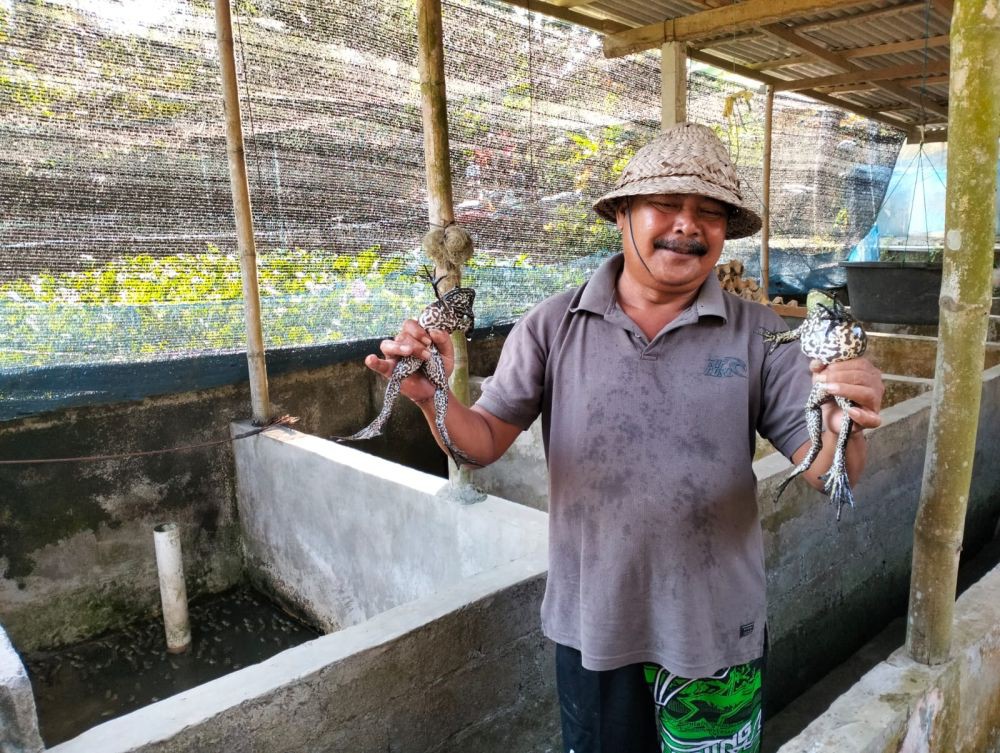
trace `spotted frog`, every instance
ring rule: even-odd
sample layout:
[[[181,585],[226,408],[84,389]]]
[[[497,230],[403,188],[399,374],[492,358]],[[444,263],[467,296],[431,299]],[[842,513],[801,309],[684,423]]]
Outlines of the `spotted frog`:
[[[407,356],[398,360],[387,383],[382,409],[377,417],[367,427],[348,437],[338,437],[335,441],[352,441],[368,439],[380,436],[391,414],[399,394],[402,381],[409,376],[421,370],[435,387],[434,401],[435,425],[444,444],[456,465],[479,465],[452,443],[445,424],[448,402],[448,381],[443,360],[434,344],[429,347],[431,358],[425,361],[415,356]],[[435,279],[427,272],[428,277],[433,287],[436,299],[422,310],[418,318],[419,324],[426,330],[438,329],[451,333],[457,331],[468,333],[474,326],[473,306],[475,298],[475,289],[458,286],[441,295],[437,289],[441,278]]]
[[[867,348],[867,336],[864,330],[839,301],[818,290],[809,292],[807,300],[807,317],[799,327],[793,330],[780,332],[760,330],[763,339],[770,344],[769,353],[780,345],[797,339],[804,354],[825,364],[852,359],[861,356]],[[847,442],[854,423],[845,410],[854,404],[846,398],[827,394],[823,383],[815,383],[807,400],[805,411],[811,445],[807,454],[795,469],[778,487],[777,500],[791,481],[809,468],[822,448],[822,404],[833,399],[844,412],[831,469],[822,477],[825,492],[836,506],[836,519],[840,520],[842,509],[845,504],[854,507],[854,499],[847,474],[845,456]]]

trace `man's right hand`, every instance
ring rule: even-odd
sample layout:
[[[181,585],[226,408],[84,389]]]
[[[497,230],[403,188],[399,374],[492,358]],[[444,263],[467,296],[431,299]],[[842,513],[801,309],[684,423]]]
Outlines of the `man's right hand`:
[[[430,358],[430,344],[436,345],[444,363],[446,373],[449,377],[454,367],[454,352],[450,335],[442,330],[425,330],[415,319],[407,319],[403,324],[399,333],[394,339],[382,341],[380,346],[384,359],[372,354],[366,357],[365,365],[385,378],[389,378],[396,364],[402,357],[414,356],[425,361]],[[400,393],[419,405],[433,399],[435,387],[420,370],[402,381]]]

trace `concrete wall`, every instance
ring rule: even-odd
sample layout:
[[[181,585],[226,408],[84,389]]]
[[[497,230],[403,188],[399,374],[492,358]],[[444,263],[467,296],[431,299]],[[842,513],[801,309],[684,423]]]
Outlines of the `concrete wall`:
[[[297,432],[276,427],[236,446],[241,515],[248,524],[248,562],[274,586],[290,588],[286,598],[308,606],[330,622],[357,623],[264,661],[102,725],[52,749],[53,753],[190,752],[214,750],[379,753],[421,753],[477,750],[548,751],[558,739],[552,647],[541,635],[538,617],[547,563],[545,514],[497,498],[462,506],[445,494],[448,482]],[[367,611],[390,607],[366,620]]]
[[[855,490],[857,509],[846,510],[839,525],[826,498],[803,483],[792,483],[777,506],[773,505],[774,491],[788,470],[788,463],[776,455],[756,463],[767,556],[770,626],[773,650],[769,661],[775,685],[773,699],[779,707],[848,656],[895,617],[906,612],[913,540],[912,529],[919,497],[931,401],[929,393],[885,409],[882,427],[869,433],[868,469]],[[990,537],[1000,513],[1000,465],[996,461],[1000,438],[1000,366],[984,371],[981,412],[965,533],[965,552],[974,553]]]
[[[152,541],[152,526],[169,518],[181,525],[189,596],[224,590],[242,578],[242,555],[236,511],[234,459],[228,445],[122,460],[0,467],[0,621],[20,651],[57,647],[119,627],[160,609]],[[0,423],[0,458],[58,458],[155,450],[227,438],[230,423],[249,415],[249,390],[245,383],[106,405],[83,407]],[[300,429],[323,437],[355,432],[376,414],[385,385],[357,360],[284,373],[270,378],[271,399],[277,413],[300,416]],[[384,437],[366,443],[363,449],[422,470],[444,474],[447,467],[418,410],[402,400]],[[470,362],[478,374],[492,372],[503,336],[480,336],[470,344]]]
[[[558,735],[551,648],[538,629],[538,611],[544,588],[544,556],[537,559],[526,558],[458,583],[435,596],[397,607],[365,622],[285,651],[267,660],[96,727],[67,742],[50,749],[52,753],[204,753],[210,751],[330,753],[348,751],[352,753],[466,753],[471,750],[547,752]]]
[[[901,400],[883,410],[883,426],[868,433],[869,457],[866,473],[856,489],[857,509],[845,511],[839,524],[826,497],[799,480],[790,486],[777,506],[773,500],[778,486],[791,468],[781,455],[770,454],[754,463],[764,534],[768,580],[770,652],[767,696],[770,709],[780,708],[845,659],[906,610],[912,549],[912,527],[919,497],[932,395],[928,378],[892,377],[888,380],[895,390],[886,401]],[[1000,438],[1000,365],[985,371],[975,465],[966,526],[965,551],[975,553],[990,535],[1000,514],[1000,465],[996,461]],[[475,474],[494,493],[544,510],[547,506],[547,484],[538,422],[518,440],[523,444],[512,461],[505,459]],[[875,338],[874,355],[895,374],[915,363],[918,370],[934,369],[933,337],[904,336],[900,346],[887,336]]]
[[[780,748],[780,753],[974,753],[994,753],[1000,750],[1000,568],[995,569],[963,594],[956,603],[953,631],[952,658],[946,663],[931,667],[913,662],[902,647],[877,666],[796,737]]]
[[[546,546],[547,518],[543,513],[492,497],[476,504],[462,505],[443,495],[449,485],[442,479],[293,430],[276,428],[235,445],[239,507],[250,574],[330,630],[353,625],[398,605],[428,596],[449,584],[528,555],[537,556]],[[234,434],[248,430],[249,426],[233,425]]]

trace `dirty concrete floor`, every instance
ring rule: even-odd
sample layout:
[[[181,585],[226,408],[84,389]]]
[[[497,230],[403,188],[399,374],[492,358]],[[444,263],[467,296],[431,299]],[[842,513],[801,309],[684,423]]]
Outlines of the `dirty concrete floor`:
[[[905,643],[906,617],[901,616],[889,624],[883,631],[845,662],[836,668],[773,717],[765,721],[761,753],[774,753],[789,740],[797,735],[816,718],[825,712],[838,697],[846,692],[865,674]],[[1000,525],[994,536],[973,558],[961,564],[958,576],[958,590],[959,594],[975,583],[1000,563]]]
[[[201,684],[248,665],[255,664],[286,649],[318,637],[322,634],[294,620],[257,592],[245,586],[189,605],[193,641],[188,653],[177,655],[166,653],[162,621],[156,619],[134,624],[126,629],[56,651],[27,653],[23,658],[34,689],[41,734],[47,747],[63,742],[100,723]]]

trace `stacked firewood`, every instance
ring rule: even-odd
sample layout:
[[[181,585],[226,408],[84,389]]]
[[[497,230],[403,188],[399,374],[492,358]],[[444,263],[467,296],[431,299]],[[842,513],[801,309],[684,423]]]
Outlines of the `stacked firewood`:
[[[733,259],[716,266],[716,273],[723,289],[733,293],[742,298],[762,303],[768,303],[767,292],[761,287],[759,282],[755,279],[743,277],[744,266],[741,261]]]

